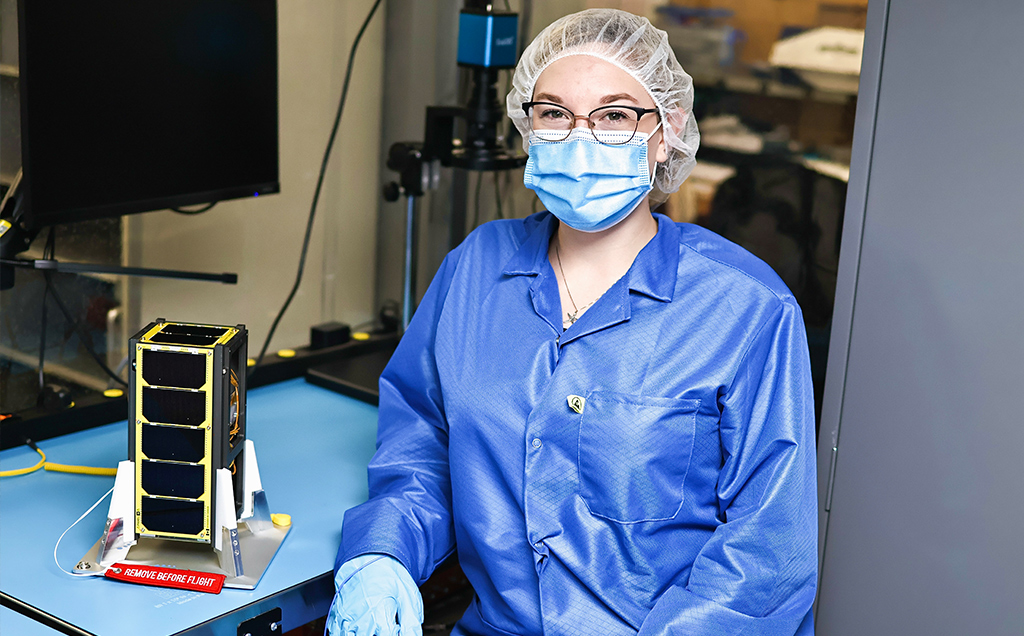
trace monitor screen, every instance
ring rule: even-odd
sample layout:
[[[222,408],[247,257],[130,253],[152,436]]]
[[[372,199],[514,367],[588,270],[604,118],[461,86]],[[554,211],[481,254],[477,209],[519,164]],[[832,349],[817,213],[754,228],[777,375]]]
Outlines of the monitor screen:
[[[26,220],[33,227],[279,192],[276,0],[20,0],[19,19],[23,183]]]

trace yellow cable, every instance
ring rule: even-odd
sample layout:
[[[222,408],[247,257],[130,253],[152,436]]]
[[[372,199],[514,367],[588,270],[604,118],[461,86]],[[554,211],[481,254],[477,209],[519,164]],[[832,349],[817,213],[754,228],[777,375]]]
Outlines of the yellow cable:
[[[7,477],[25,475],[34,472],[43,467],[46,462],[46,456],[38,447],[34,447],[34,449],[41,457],[39,462],[33,466],[24,468],[4,471],[0,471],[0,477]]]
[[[33,466],[24,468],[5,471],[0,471],[0,477],[9,477],[29,474],[42,468],[47,471],[89,475],[108,476],[116,476],[117,471],[116,468],[107,468],[59,464],[46,461],[46,454],[33,443],[29,442],[30,447],[34,449],[41,457],[40,461]]]
[[[117,468],[108,468],[84,466],[69,465],[46,462],[43,466],[46,471],[91,475],[106,476],[116,476]]]

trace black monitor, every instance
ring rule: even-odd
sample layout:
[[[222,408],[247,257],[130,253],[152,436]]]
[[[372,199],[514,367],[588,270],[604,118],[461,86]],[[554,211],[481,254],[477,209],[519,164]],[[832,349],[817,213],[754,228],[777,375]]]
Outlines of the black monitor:
[[[276,0],[19,0],[19,18],[23,212],[28,226],[33,227],[279,192]]]

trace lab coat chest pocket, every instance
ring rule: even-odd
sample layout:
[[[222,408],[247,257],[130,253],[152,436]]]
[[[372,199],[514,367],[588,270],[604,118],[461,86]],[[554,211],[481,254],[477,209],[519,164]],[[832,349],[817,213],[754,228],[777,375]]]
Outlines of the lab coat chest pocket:
[[[684,495],[684,484],[693,448],[696,416],[700,402],[696,399],[678,399],[642,396],[605,391],[595,391],[588,395],[579,422],[578,468],[581,497],[593,515],[621,523],[660,521],[673,518],[681,507]]]

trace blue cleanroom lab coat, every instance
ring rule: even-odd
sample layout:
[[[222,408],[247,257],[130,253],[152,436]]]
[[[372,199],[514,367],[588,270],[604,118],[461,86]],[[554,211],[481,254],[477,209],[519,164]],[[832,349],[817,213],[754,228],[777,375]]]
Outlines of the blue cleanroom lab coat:
[[[792,295],[769,267],[739,247],[704,229],[657,216],[658,231],[623,277],[563,333],[558,285],[547,255],[556,220],[546,212],[525,219],[494,222],[477,229],[445,259],[380,382],[378,450],[369,467],[370,500],[345,514],[339,562],[364,553],[386,553],[400,560],[420,584],[454,550],[477,595],[454,634],[570,634],[805,635],[813,633],[810,609],[816,585],[817,541],[813,392],[802,315]]]

